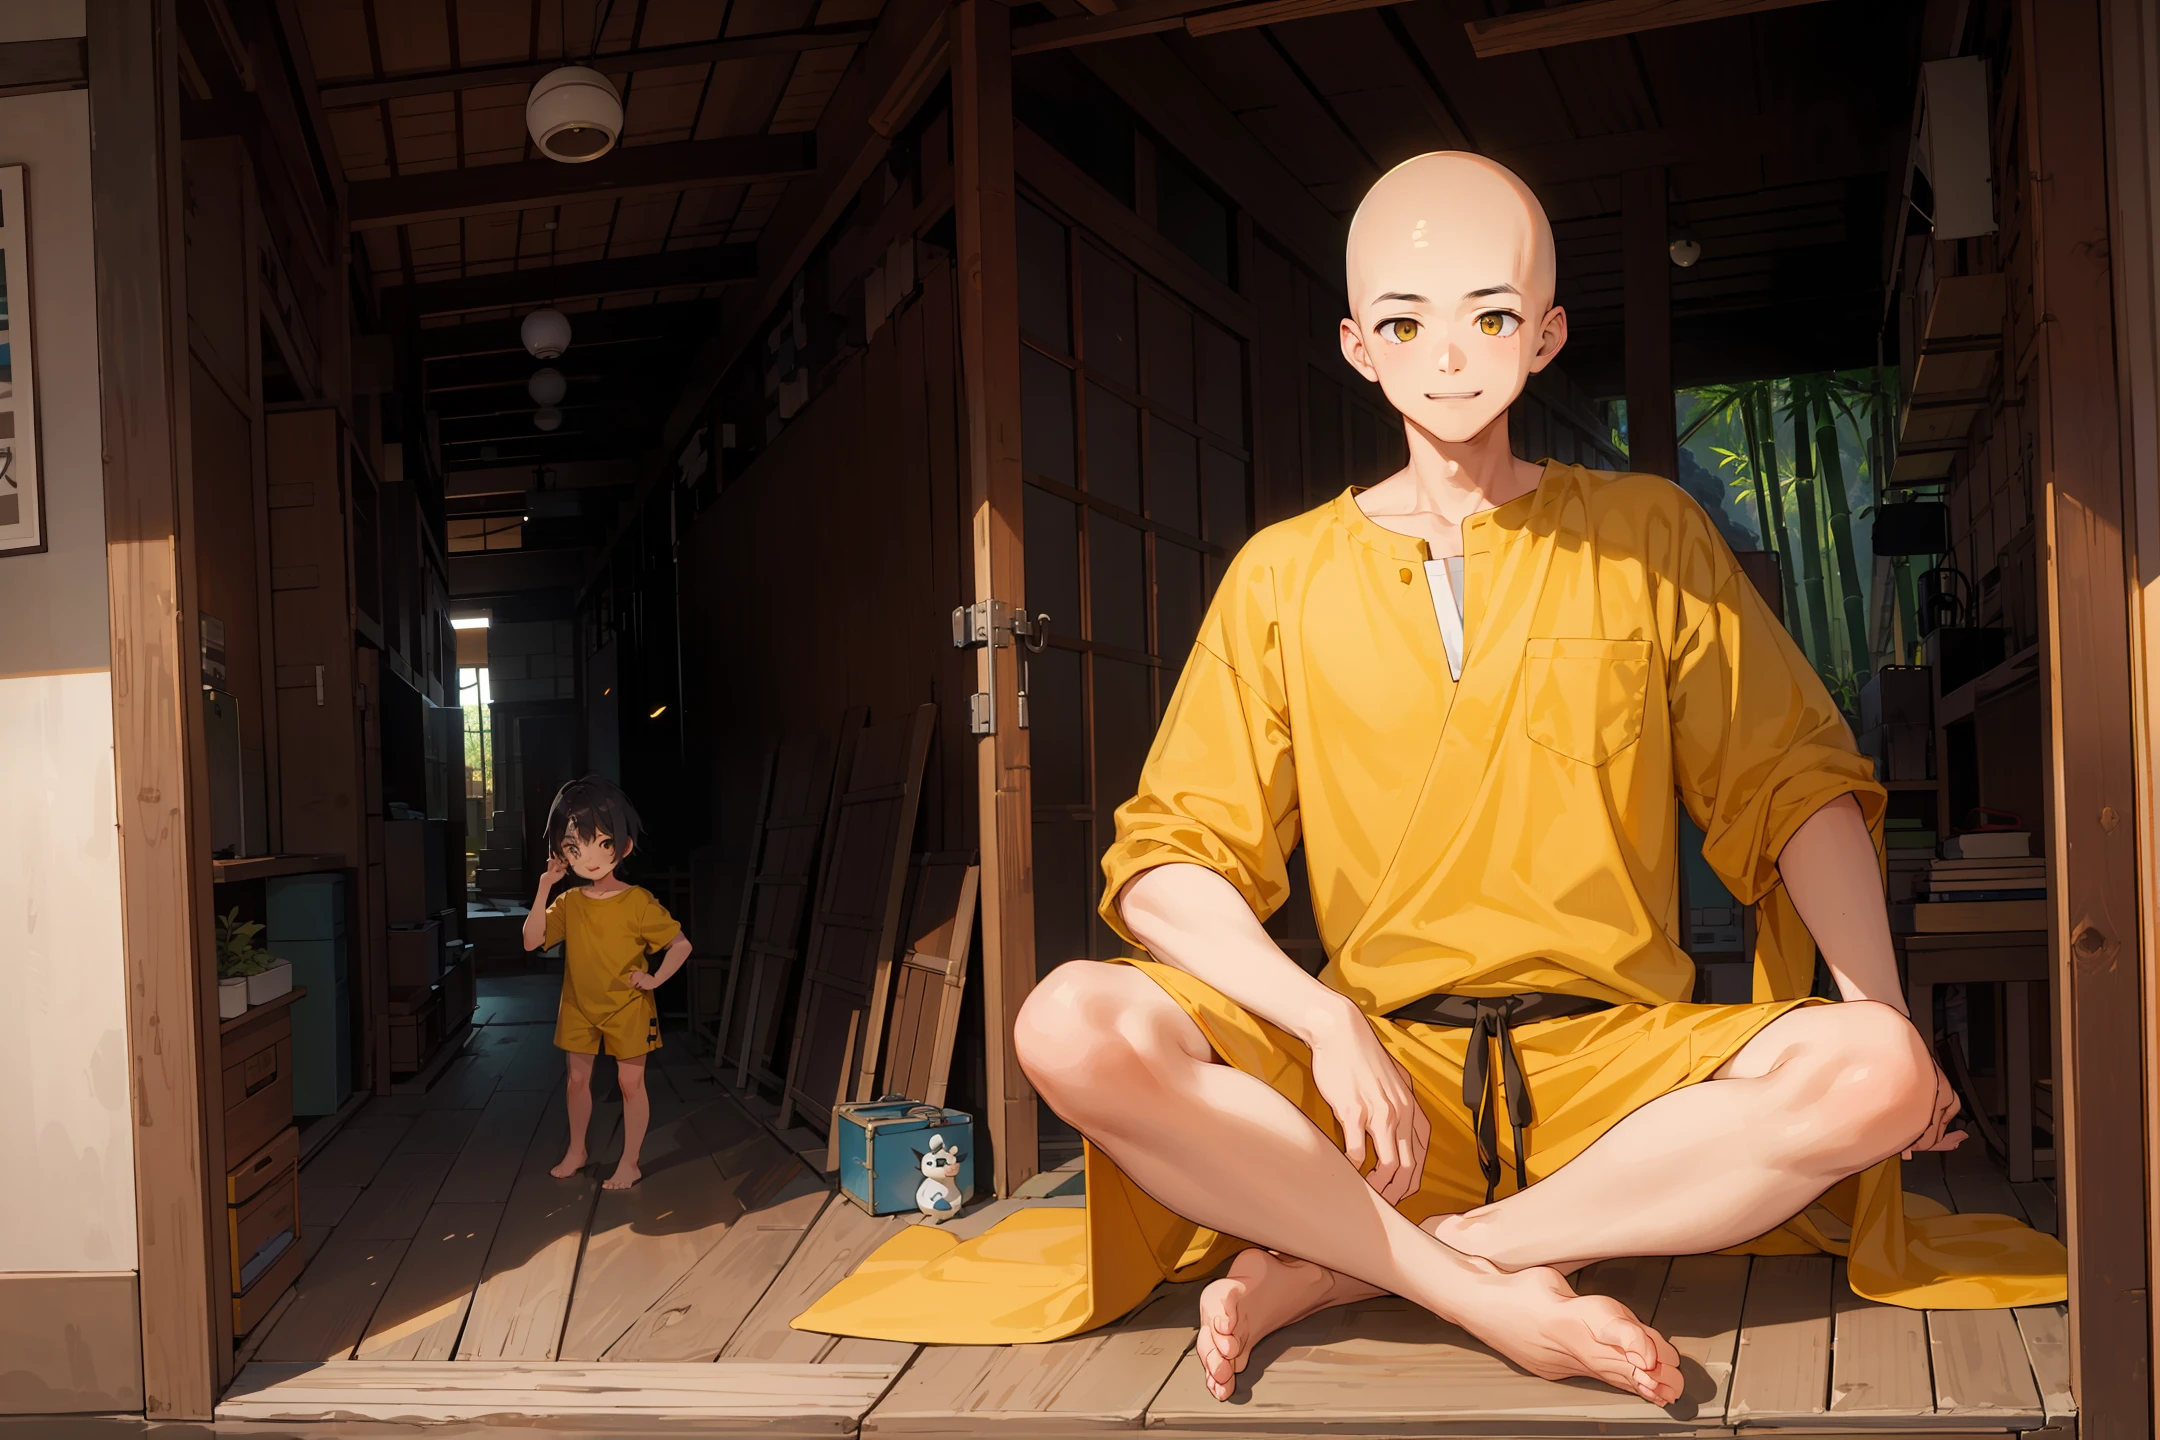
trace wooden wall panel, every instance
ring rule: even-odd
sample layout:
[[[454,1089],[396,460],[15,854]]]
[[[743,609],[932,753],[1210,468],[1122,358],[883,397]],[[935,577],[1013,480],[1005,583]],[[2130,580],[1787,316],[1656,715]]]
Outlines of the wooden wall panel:
[[[193,490],[182,262],[177,46],[172,0],[89,0],[86,11],[92,119],[92,181],[105,463],[106,534],[112,653],[115,767],[133,1078],[143,1378],[148,1413],[152,1419],[210,1419],[216,1394],[231,1374],[231,1311],[210,1283],[228,1267],[215,1160],[223,1146],[221,1110],[207,1101],[217,1049],[207,812],[196,621]]]
[[[2020,0],[2017,45],[2023,55],[2025,167],[2034,178],[2030,234],[2033,308],[2042,317],[2031,371],[2041,498],[2043,675],[2047,676],[2048,851],[2056,861],[2053,939],[2058,966],[2058,1095],[2062,1110],[2063,1219],[2072,1262],[2070,1327],[2081,1434],[2093,1440],[2150,1435],[2152,1430],[2140,1005],[2139,873],[2136,840],[2125,504],[2111,281],[2099,0]]]

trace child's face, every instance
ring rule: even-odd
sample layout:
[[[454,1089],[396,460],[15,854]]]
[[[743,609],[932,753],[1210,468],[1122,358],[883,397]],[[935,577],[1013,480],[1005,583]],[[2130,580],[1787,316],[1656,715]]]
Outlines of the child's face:
[[[565,834],[562,846],[563,860],[574,873],[590,881],[597,881],[610,875],[620,860],[613,837],[602,834],[582,836],[572,831]]]

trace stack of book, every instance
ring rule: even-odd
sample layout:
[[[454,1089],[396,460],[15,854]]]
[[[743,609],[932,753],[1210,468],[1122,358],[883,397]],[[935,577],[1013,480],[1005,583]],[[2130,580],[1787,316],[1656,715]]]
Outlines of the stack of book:
[[[1956,835],[1942,845],[1943,855],[1930,864],[1923,880],[1916,885],[1913,926],[1918,933],[1953,933],[2046,930],[2048,887],[2045,858],[2032,857],[2029,832],[1997,831]]]

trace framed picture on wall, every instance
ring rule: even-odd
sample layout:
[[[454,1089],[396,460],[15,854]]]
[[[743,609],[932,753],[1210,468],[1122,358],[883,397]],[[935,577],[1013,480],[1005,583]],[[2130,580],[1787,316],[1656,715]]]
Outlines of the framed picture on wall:
[[[43,551],[46,547],[41,469],[39,455],[30,283],[29,234],[23,166],[0,166],[0,556]]]

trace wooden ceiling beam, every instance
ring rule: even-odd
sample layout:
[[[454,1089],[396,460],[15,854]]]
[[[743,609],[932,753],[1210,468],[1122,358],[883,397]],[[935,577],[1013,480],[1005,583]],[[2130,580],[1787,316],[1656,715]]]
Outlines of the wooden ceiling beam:
[[[1625,36],[1650,30],[1812,4],[1819,0],[1577,0],[1577,3],[1464,22],[1473,49],[1480,59],[1587,41]]]
[[[874,34],[872,26],[826,26],[778,34],[698,42],[602,54],[590,63],[603,73],[613,76],[645,70],[703,64],[863,44]],[[326,109],[373,105],[384,100],[494,86],[530,84],[570,61],[552,60],[471,67],[381,79],[321,85],[321,100]]]
[[[632,306],[570,313],[574,349],[587,346],[627,344],[671,338],[713,314],[715,302],[696,301]],[[416,357],[427,362],[473,356],[524,355],[519,318],[432,327],[419,330],[415,339]]]
[[[784,179],[816,172],[815,136],[802,133],[685,141],[620,148],[592,162],[568,164],[546,159],[434,171],[352,183],[349,191],[348,224],[355,231],[504,211],[543,208],[567,203],[677,191],[693,186]]]
[[[384,307],[410,318],[551,303],[574,299],[740,282],[756,277],[756,247],[747,244],[717,246],[498,273],[388,288],[384,293]],[[581,317],[572,317],[574,337]]]

